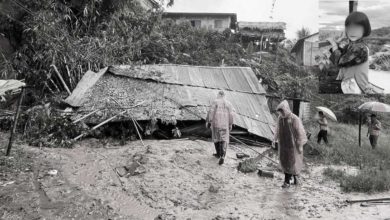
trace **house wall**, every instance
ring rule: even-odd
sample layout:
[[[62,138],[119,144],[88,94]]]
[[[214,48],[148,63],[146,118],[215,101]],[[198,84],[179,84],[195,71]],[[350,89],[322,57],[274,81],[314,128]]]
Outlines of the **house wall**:
[[[297,51],[293,53],[295,55],[296,63],[299,65],[304,65],[303,60],[303,56],[304,52],[303,47],[300,47]]]
[[[318,55],[320,55],[320,51],[318,42],[319,40],[319,35],[317,34],[313,36],[304,40],[303,49],[301,57],[302,61],[298,63],[305,65],[303,66],[313,66],[317,65],[315,58]]]
[[[304,66],[313,66],[317,65],[315,58],[318,55],[320,55],[320,51],[319,47],[318,42],[313,42],[305,41],[304,44],[302,59],[303,59],[302,62]]]
[[[200,20],[201,24],[201,26],[199,27],[211,30],[223,31],[226,29],[230,28],[231,22],[231,17],[227,16],[228,17],[212,16],[182,16],[184,17],[176,18],[170,18],[172,19],[178,24],[186,22],[192,22],[190,21]],[[221,25],[220,27],[216,27],[216,20],[219,20]]]

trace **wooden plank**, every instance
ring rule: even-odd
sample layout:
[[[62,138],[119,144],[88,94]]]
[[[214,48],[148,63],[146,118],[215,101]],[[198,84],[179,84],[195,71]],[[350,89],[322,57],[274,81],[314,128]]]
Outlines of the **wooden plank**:
[[[108,119],[93,127],[90,131],[92,131],[106,124],[114,119],[120,115],[124,114],[127,110],[125,110],[116,115]],[[75,138],[73,140],[75,141],[81,138],[86,135],[86,133],[82,133],[84,134],[81,134]]]
[[[21,93],[19,99],[16,113],[14,117],[14,121],[10,136],[9,142],[6,153],[6,156],[9,156],[10,154],[13,142],[15,133],[16,131],[17,124],[20,113],[22,103],[24,95],[24,87],[22,87]]]
[[[86,118],[92,115],[101,109],[98,109],[90,113],[88,113],[88,114],[84,116],[79,119],[76,120],[72,122],[74,124],[85,119]]]

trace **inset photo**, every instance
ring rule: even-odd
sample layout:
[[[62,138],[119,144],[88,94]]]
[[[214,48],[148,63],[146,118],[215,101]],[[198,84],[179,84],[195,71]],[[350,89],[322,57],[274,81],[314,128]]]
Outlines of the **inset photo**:
[[[319,93],[330,94],[390,94],[390,12],[390,1],[386,0],[358,0],[354,1],[340,0],[320,0],[319,5],[320,9],[319,26],[320,24],[319,37],[319,54],[315,58],[320,69],[319,82]]]

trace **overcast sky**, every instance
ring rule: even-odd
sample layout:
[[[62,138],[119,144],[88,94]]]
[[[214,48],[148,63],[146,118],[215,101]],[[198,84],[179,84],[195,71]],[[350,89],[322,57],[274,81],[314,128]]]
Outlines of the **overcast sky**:
[[[175,0],[174,6],[166,9],[169,12],[207,12],[230,13],[237,13],[238,21],[272,21],[276,22],[281,21],[287,23],[286,37],[291,39],[296,38],[296,31],[303,27],[309,28],[312,33],[318,32],[318,0],[276,0],[273,12],[273,14],[271,14],[273,0]]]
[[[320,16],[320,28],[328,30],[344,30],[344,25],[345,19],[349,12],[349,5],[348,0],[320,0],[319,4]],[[374,30],[381,27],[386,27],[390,26],[390,0],[359,0],[358,5],[358,10],[366,13],[370,20],[371,25]]]

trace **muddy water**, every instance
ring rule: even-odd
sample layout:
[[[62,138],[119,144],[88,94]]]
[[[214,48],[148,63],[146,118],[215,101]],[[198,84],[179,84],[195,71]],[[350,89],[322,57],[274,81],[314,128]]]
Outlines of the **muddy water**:
[[[161,213],[166,213],[181,219],[306,219],[381,219],[390,218],[390,206],[360,207],[359,204],[348,205],[343,201],[350,199],[390,197],[389,193],[369,195],[359,194],[345,194],[341,192],[337,183],[323,179],[322,174],[323,166],[308,165],[302,176],[302,186],[282,190],[283,175],[275,171],[275,179],[263,178],[254,173],[248,174],[239,173],[236,168],[239,160],[235,159],[235,153],[241,149],[233,146],[228,150],[226,163],[220,167],[217,160],[211,156],[214,148],[211,143],[202,141],[178,140],[163,141],[149,140],[145,141],[145,145],[150,145],[147,150],[138,142],[132,142],[125,146],[108,149],[103,148],[95,140],[84,140],[74,149],[46,149],[46,157],[61,161],[63,175],[70,182],[78,186],[89,196],[101,200],[115,212],[124,218],[139,219],[152,219]],[[147,158],[146,173],[128,178],[120,178],[123,182],[123,188],[112,168],[129,164],[134,154],[141,154]],[[260,164],[270,170],[269,162],[265,161]],[[347,167],[353,173],[355,168]],[[249,154],[253,152],[243,150]]]

